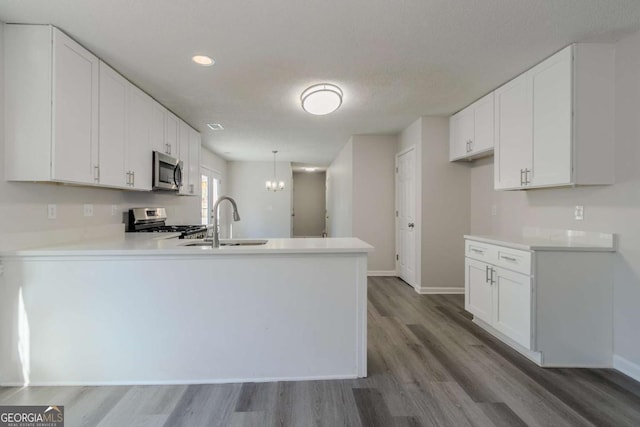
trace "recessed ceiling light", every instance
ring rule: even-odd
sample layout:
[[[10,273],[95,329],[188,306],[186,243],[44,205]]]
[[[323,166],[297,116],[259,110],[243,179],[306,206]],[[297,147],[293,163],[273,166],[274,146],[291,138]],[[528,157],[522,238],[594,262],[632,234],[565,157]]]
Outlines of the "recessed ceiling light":
[[[338,109],[342,103],[343,93],[341,89],[335,85],[327,83],[322,83],[311,86],[303,91],[301,95],[301,104],[303,109],[308,112],[315,115],[326,115]]]
[[[304,167],[303,169],[307,172],[315,172],[317,168],[313,167]]]
[[[217,123],[210,123],[206,125],[210,128],[210,129],[215,131],[224,130],[224,128],[221,124]]]
[[[215,64],[215,61],[211,58],[207,56],[201,55],[196,55],[192,57],[192,61],[196,63],[197,64],[204,66],[210,66]]]

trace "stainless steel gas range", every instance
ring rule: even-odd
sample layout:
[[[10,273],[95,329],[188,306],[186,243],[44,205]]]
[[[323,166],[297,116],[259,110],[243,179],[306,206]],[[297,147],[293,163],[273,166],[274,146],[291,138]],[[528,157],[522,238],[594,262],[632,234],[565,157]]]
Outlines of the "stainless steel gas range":
[[[162,207],[151,208],[150,206],[145,208],[133,208],[129,210],[127,229],[128,232],[172,233],[180,233],[178,239],[201,239],[206,237],[207,229],[207,225],[167,225],[166,209]]]

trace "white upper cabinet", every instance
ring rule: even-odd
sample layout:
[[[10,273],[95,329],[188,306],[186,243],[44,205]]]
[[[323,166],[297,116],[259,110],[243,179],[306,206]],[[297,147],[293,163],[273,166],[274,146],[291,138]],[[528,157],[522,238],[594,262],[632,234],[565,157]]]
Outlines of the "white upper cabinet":
[[[182,163],[182,184],[179,189],[179,194],[184,195],[190,195],[189,186],[189,148],[190,133],[191,129],[189,125],[184,122],[185,121],[179,120],[178,137],[178,148],[177,157]]]
[[[125,162],[125,173],[128,184],[130,188],[138,190],[151,190],[152,186],[152,146],[150,136],[153,123],[153,100],[145,93],[133,85],[129,85],[127,89],[127,118],[128,116]]]
[[[178,145],[179,135],[178,137],[180,119],[172,113],[167,111],[165,125],[165,142],[163,150],[157,150],[165,153],[172,156],[177,157],[179,153],[179,149]]]
[[[496,139],[494,175],[495,181],[495,188],[518,188],[523,185],[531,168],[532,126],[532,116],[530,75],[526,74],[518,77],[495,91],[495,115]]]
[[[97,178],[97,182],[102,185],[116,187],[125,187],[127,183],[125,172],[125,147],[127,132],[127,117],[126,113],[127,93],[129,82],[117,72],[101,61],[100,66],[100,111],[99,115],[100,133],[99,169]]]
[[[490,93],[450,118],[450,160],[471,160],[492,154],[494,145],[494,94]]]
[[[157,152],[166,153],[166,128],[167,112],[166,108],[154,100],[151,101],[151,118],[150,139],[152,150]]]
[[[200,169],[201,134],[191,128],[189,143],[189,186],[188,190],[191,195],[200,195],[200,186],[201,182]]]
[[[97,178],[98,154],[98,123],[99,59],[54,27],[42,25],[5,25],[5,64],[6,116],[5,145],[6,179],[68,182],[82,184],[93,184]]]
[[[148,191],[152,190],[152,151],[156,150],[184,160],[185,184],[181,190],[183,194],[197,194],[199,186],[200,135],[161,105],[114,70],[56,28],[48,25],[28,25],[6,24],[4,28],[5,46],[5,179],[16,181],[50,181]],[[180,150],[180,138],[184,148]]]
[[[613,147],[614,105],[614,46],[609,44],[578,44],[567,47],[502,87],[495,91],[496,136],[494,177],[495,189],[520,189],[575,185],[601,185],[614,183]]]
[[[200,156],[201,138],[200,133],[195,130],[183,121],[178,119],[178,153],[177,157],[182,163],[182,185],[179,190],[179,195],[200,196]]]

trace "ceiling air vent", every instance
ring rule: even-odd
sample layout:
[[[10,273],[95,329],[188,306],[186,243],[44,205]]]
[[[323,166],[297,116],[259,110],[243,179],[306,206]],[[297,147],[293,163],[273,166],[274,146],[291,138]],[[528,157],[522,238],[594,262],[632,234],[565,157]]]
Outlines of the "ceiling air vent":
[[[217,123],[210,123],[206,125],[211,129],[211,130],[216,131],[224,130],[224,128],[221,124]]]

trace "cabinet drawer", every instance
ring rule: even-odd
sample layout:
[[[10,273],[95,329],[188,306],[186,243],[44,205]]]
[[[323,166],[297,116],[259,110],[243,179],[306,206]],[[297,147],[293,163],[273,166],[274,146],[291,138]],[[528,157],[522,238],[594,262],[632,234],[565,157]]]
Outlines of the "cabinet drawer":
[[[497,257],[496,265],[510,270],[528,275],[531,275],[531,253],[529,252],[510,248],[496,247],[496,259]]]
[[[465,256],[474,259],[482,261],[493,264],[497,263],[497,249],[499,248],[493,245],[470,240],[466,240],[465,245]]]

